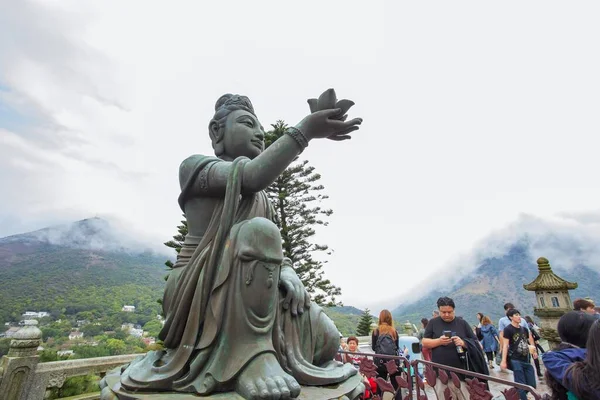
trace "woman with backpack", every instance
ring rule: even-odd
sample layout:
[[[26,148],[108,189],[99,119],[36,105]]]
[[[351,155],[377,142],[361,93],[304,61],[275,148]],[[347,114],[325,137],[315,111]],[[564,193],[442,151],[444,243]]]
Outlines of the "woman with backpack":
[[[488,361],[489,369],[493,370],[494,366],[493,362],[495,355],[499,349],[499,335],[498,331],[488,316],[484,316],[481,321],[482,325],[480,329],[482,336],[481,342],[485,353],[487,357]]]
[[[399,335],[393,324],[392,316],[389,310],[384,309],[379,313],[378,327],[372,332],[372,348],[375,353],[378,354],[394,356],[398,356],[399,342]],[[377,367],[378,376],[387,381],[388,373],[386,363],[390,361],[390,359],[376,358],[374,360]],[[397,360],[398,371],[390,376],[391,383],[396,391],[398,390],[398,384],[396,381],[395,377],[401,375],[401,370],[399,367],[399,363]]]

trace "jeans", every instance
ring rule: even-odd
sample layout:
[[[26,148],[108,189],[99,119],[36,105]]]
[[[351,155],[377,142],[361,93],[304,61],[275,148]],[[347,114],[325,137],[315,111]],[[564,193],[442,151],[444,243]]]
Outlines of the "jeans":
[[[533,366],[528,362],[520,361],[511,359],[511,364],[514,376],[514,382],[524,384],[536,388],[536,380]],[[519,395],[521,400],[527,400],[527,391],[519,389]]]

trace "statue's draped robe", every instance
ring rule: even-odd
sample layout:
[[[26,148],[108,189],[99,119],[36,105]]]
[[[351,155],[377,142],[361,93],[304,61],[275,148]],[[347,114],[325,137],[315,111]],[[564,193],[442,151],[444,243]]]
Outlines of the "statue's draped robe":
[[[244,279],[240,261],[232,254],[240,222],[256,217],[273,218],[273,211],[264,191],[241,196],[241,187],[245,158],[234,160],[227,184],[225,197],[218,203],[203,237],[187,236],[174,268],[169,277],[163,300],[163,308],[167,319],[159,336],[167,351],[151,351],[141,359],[133,362],[122,374],[121,382],[124,387],[131,390],[170,390],[207,394],[215,390],[231,390],[234,379],[250,361],[262,353],[269,352],[275,354],[282,368],[301,384],[314,385],[326,385],[343,381],[355,372],[353,368],[347,368],[332,360],[330,349],[339,343],[339,336],[335,327],[316,304],[312,304],[307,313],[294,317],[282,308],[282,297],[278,292],[273,302],[271,317],[263,321],[250,321],[247,308],[239,294]],[[212,163],[221,161],[215,157],[195,156],[183,162],[180,177],[182,191],[178,201],[183,210],[194,185],[205,183],[208,169]],[[248,329],[254,332],[271,332],[272,340],[252,340],[255,336],[245,334]]]

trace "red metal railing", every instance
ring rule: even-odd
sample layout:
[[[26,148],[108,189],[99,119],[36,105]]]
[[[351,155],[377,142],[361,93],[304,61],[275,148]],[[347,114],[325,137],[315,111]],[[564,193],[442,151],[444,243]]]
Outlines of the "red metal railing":
[[[393,394],[395,400],[428,400],[432,398],[448,400],[490,400],[494,398],[488,387],[488,382],[494,382],[509,387],[501,392],[506,400],[519,400],[519,389],[527,392],[536,400],[544,398],[533,387],[495,377],[457,368],[447,366],[423,360],[415,360],[411,362],[403,356],[392,356],[369,353],[339,351],[340,354],[350,354],[361,357],[359,368],[360,373],[366,377],[375,379],[380,393],[374,395],[373,400],[380,400],[380,395],[387,393]],[[374,358],[390,360],[384,364],[390,377],[394,375],[397,385],[397,389],[388,381],[378,376]],[[418,372],[422,366],[423,376]],[[460,380],[459,376],[465,376],[464,380]]]

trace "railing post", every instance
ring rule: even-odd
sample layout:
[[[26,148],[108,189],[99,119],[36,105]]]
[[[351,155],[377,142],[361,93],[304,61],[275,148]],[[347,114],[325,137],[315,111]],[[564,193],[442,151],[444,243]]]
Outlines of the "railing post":
[[[37,321],[33,320],[26,326],[17,331],[11,342],[8,355],[3,357],[0,363],[0,400],[26,400],[33,380],[36,367],[39,361],[39,357],[37,354],[37,349],[41,343],[42,333],[37,326]]]

